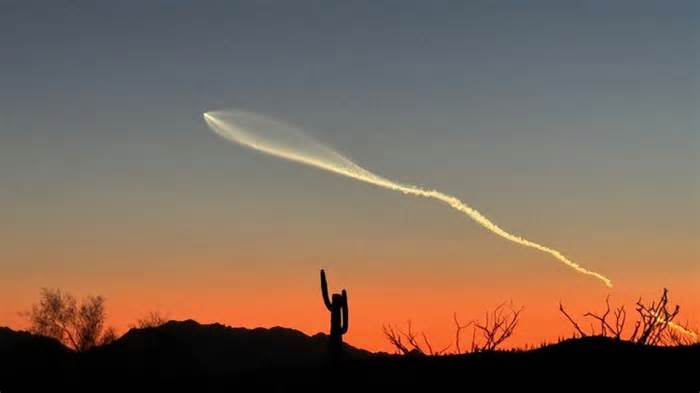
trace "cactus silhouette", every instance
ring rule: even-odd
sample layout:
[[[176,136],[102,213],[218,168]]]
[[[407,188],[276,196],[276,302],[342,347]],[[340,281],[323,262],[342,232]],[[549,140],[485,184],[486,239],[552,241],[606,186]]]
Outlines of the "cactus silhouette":
[[[322,294],[324,303],[326,307],[331,313],[330,339],[329,348],[331,354],[336,356],[340,354],[342,350],[342,337],[348,330],[348,309],[347,294],[344,288],[340,294],[334,293],[330,298],[328,294],[328,289],[325,271],[322,269],[320,273]]]

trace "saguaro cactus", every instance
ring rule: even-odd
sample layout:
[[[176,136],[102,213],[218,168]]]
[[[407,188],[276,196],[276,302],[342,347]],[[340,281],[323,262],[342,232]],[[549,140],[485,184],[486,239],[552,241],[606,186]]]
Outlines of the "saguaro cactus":
[[[321,287],[323,300],[326,307],[331,312],[330,341],[330,353],[337,355],[342,351],[342,337],[348,330],[348,309],[347,294],[344,288],[340,294],[336,293],[329,297],[326,276],[323,268],[320,273],[321,281]]]

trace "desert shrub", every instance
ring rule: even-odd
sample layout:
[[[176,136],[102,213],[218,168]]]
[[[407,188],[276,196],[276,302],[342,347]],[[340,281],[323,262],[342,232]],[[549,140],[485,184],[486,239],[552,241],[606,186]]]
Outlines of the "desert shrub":
[[[33,305],[30,311],[22,314],[28,319],[30,324],[29,331],[36,334],[55,338],[67,346],[77,351],[84,351],[96,346],[112,341],[116,338],[116,332],[112,327],[105,328],[105,320],[106,316],[104,304],[106,300],[101,296],[89,296],[78,302],[74,296],[69,293],[54,289],[45,289],[41,290],[39,302]]]

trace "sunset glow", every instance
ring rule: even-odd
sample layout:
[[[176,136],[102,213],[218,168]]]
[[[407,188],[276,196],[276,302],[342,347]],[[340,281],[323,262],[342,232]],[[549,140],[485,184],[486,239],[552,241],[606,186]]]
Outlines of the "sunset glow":
[[[455,344],[455,315],[461,324],[485,319],[485,314],[504,302],[523,309],[517,329],[502,348],[533,347],[571,337],[577,332],[558,307],[563,304],[585,333],[601,327],[588,313],[603,313],[608,295],[612,307],[626,307],[626,335],[633,332],[637,301],[654,302],[667,288],[670,308],[681,307],[669,329],[697,341],[700,327],[700,133],[697,2],[631,1],[440,2],[298,1],[124,2],[2,2],[0,10],[0,325],[19,331],[31,328],[27,312],[40,300],[41,288],[57,288],[81,298],[95,294],[105,296],[105,326],[126,334],[139,318],[155,310],[171,319],[251,328],[281,326],[311,335],[330,332],[330,318],[321,296],[319,271],[324,268],[333,294],[346,289],[350,324],[343,341],[370,351],[395,351],[383,333],[383,326],[406,327],[408,321],[437,348]],[[473,325],[462,332],[461,347],[469,348]]]

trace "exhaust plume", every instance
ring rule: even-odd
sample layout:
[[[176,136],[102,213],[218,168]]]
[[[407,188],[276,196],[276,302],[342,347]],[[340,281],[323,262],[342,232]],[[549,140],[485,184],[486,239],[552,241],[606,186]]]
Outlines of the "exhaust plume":
[[[438,191],[401,183],[382,177],[363,168],[334,150],[310,138],[300,129],[290,125],[252,112],[234,110],[230,111],[217,111],[204,113],[204,119],[210,128],[225,139],[271,155],[319,168],[381,187],[407,194],[435,199],[444,203],[468,216],[482,226],[495,234],[512,242],[547,253],[562,263],[578,272],[598,279],[608,287],[612,287],[611,281],[603,275],[585,268],[570,260],[559,251],[510,233],[501,228],[479,212],[455,197]]]
[[[698,334],[690,330],[679,324],[672,322],[668,322],[668,326],[677,331],[687,336],[692,337],[692,338],[695,342],[700,343],[700,339],[698,336]]]

